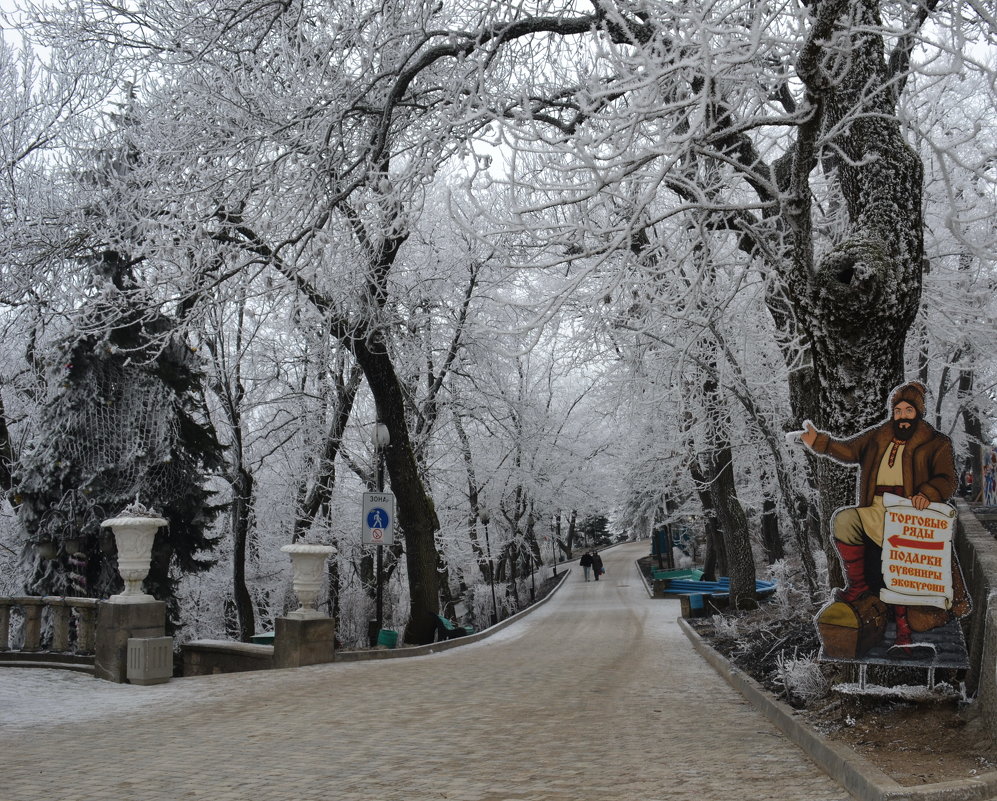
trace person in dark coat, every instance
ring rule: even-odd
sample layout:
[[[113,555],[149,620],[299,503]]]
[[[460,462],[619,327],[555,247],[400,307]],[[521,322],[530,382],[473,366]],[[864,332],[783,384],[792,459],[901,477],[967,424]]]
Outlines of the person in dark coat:
[[[600,556],[597,552],[592,552],[592,563],[595,581],[599,581],[599,576],[604,573],[603,562]]]
[[[586,551],[580,559],[580,564],[583,568],[584,574],[584,581],[589,581],[593,563],[593,557],[590,552]]]

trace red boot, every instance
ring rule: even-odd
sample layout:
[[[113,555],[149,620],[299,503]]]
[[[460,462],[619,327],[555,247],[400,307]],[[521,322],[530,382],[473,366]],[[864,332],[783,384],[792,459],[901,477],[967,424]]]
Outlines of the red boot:
[[[894,606],[894,612],[896,624],[896,635],[894,645],[889,648],[887,653],[888,657],[895,659],[914,659],[921,660],[935,656],[935,649],[933,645],[926,643],[915,643],[912,639],[912,632],[908,622],[906,606]]]
[[[865,576],[865,544],[852,545],[836,540],[835,545],[841,557],[846,581],[846,589],[836,591],[836,601],[852,602],[870,593]]]

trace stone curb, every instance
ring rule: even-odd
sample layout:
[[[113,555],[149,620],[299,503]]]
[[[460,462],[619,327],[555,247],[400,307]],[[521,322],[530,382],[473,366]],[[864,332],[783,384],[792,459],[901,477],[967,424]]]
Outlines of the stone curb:
[[[859,801],[985,801],[997,795],[997,772],[989,772],[976,778],[908,787],[902,786],[860,755],[846,747],[827,740],[801,721],[790,706],[774,698],[753,679],[737,668],[705,642],[686,620],[679,618],[678,623],[697,651],[726,681],[772,722],[812,760]]]
[[[571,568],[565,568],[559,581],[544,598],[494,625],[473,634],[439,642],[424,645],[356,651],[336,651],[334,662],[352,662],[410,657],[436,653],[480,641],[489,637],[529,614],[549,601],[562,586],[571,572]]]

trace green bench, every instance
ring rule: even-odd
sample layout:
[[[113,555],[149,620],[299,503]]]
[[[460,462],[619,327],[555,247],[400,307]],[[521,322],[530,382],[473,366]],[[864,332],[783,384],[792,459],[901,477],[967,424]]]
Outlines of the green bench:
[[[446,640],[475,633],[475,627],[468,625],[458,625],[445,617],[437,614],[435,615],[437,622],[437,634],[439,640]]]
[[[695,568],[687,569],[668,570],[657,568],[652,568],[650,575],[652,580],[691,580],[696,581],[702,579],[703,571]]]

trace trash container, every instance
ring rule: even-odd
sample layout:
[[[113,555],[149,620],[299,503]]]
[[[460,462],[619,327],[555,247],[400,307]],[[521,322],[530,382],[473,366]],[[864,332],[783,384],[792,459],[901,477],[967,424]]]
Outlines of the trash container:
[[[258,633],[251,635],[250,639],[252,644],[272,645],[274,644],[275,634],[274,632],[264,632],[262,633]]]
[[[377,638],[377,645],[389,648],[395,648],[398,640],[398,632],[394,630],[384,629],[380,629]]]

